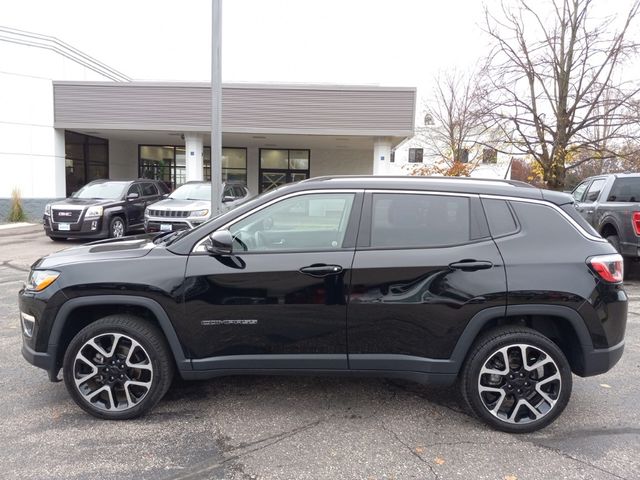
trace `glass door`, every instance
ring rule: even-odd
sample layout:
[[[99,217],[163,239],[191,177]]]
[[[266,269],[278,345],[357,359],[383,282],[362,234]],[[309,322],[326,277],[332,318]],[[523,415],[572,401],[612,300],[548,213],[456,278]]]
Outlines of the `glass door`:
[[[260,158],[259,189],[260,193],[274,189],[287,183],[299,181],[309,178],[310,162],[310,150],[268,149],[260,149]]]

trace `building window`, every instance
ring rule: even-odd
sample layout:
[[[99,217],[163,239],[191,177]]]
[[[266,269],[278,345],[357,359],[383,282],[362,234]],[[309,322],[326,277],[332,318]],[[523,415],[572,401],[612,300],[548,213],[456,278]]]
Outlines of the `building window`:
[[[91,181],[98,179],[108,179],[109,175],[108,146],[108,140],[100,138],[69,131],[65,131],[65,159],[66,181],[66,193],[68,197],[83,186]]]
[[[468,163],[469,161],[469,149],[465,148],[461,148],[463,149],[458,149],[456,152],[456,156],[453,160],[462,163]]]
[[[392,150],[390,154],[390,163],[395,163],[395,150]]]
[[[309,178],[310,168],[310,150],[264,149],[260,149],[259,191],[262,192],[271,190],[287,183],[303,180]]]
[[[422,163],[423,161],[423,149],[421,148],[410,148],[409,151],[408,162],[411,163]]]
[[[247,152],[246,148],[232,148],[222,147],[222,181],[240,181],[247,185]],[[211,151],[210,147],[204,147],[203,152],[203,178],[209,182],[211,178]]]
[[[497,162],[497,150],[493,148],[484,148],[483,151],[482,162],[485,164],[496,164]]]
[[[178,146],[139,145],[139,178],[153,179],[163,181],[172,190],[186,182],[186,162],[185,147]]]

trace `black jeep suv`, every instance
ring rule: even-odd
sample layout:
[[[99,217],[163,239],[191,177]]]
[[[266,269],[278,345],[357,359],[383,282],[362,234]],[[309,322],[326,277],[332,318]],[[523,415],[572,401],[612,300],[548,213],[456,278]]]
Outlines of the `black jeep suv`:
[[[621,258],[576,212],[571,195],[532,188],[518,182],[408,177],[323,177],[290,184],[264,194],[193,229],[156,236],[98,242],[52,254],[37,261],[19,295],[24,357],[56,379],[61,368],[68,392],[83,410],[105,419],[133,418],[151,409],[164,396],[176,371],[185,380],[240,374],[328,374],[378,375],[448,385],[458,380],[469,408],[491,426],[510,432],[529,432],[551,423],[566,406],[572,389],[572,373],[590,377],[610,370],[622,356],[627,313]]]
[[[43,220],[45,233],[53,240],[63,240],[71,237],[93,239],[122,237],[132,230],[144,228],[144,213],[147,206],[161,199],[169,193],[167,186],[162,182],[154,180],[141,179],[130,181],[96,180],[89,183],[76,192],[69,198],[46,205]]]

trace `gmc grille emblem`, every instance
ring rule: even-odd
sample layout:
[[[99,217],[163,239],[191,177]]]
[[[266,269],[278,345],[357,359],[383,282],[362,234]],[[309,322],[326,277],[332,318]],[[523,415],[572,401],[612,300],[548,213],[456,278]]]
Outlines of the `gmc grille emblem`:
[[[72,216],[72,212],[58,212],[58,215],[62,217],[68,217]]]

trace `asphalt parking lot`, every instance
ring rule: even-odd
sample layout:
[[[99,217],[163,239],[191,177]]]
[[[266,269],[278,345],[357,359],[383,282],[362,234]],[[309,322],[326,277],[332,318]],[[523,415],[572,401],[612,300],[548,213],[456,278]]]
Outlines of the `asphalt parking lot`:
[[[0,477],[16,479],[199,479],[203,478],[262,479],[530,479],[553,478],[584,479],[640,479],[640,282],[636,271],[626,287],[631,300],[625,353],[619,365],[605,375],[584,379],[575,376],[572,399],[564,413],[553,425],[535,434],[511,435],[493,431],[464,412],[455,389],[438,389],[396,380],[310,377],[231,377],[199,382],[175,382],[163,401],[148,415],[135,421],[110,422],[93,419],[74,405],[61,383],[49,383],[45,372],[27,364],[20,355],[21,343],[16,295],[31,263],[42,255],[68,246],[45,238],[40,226],[0,231],[0,446]]]

